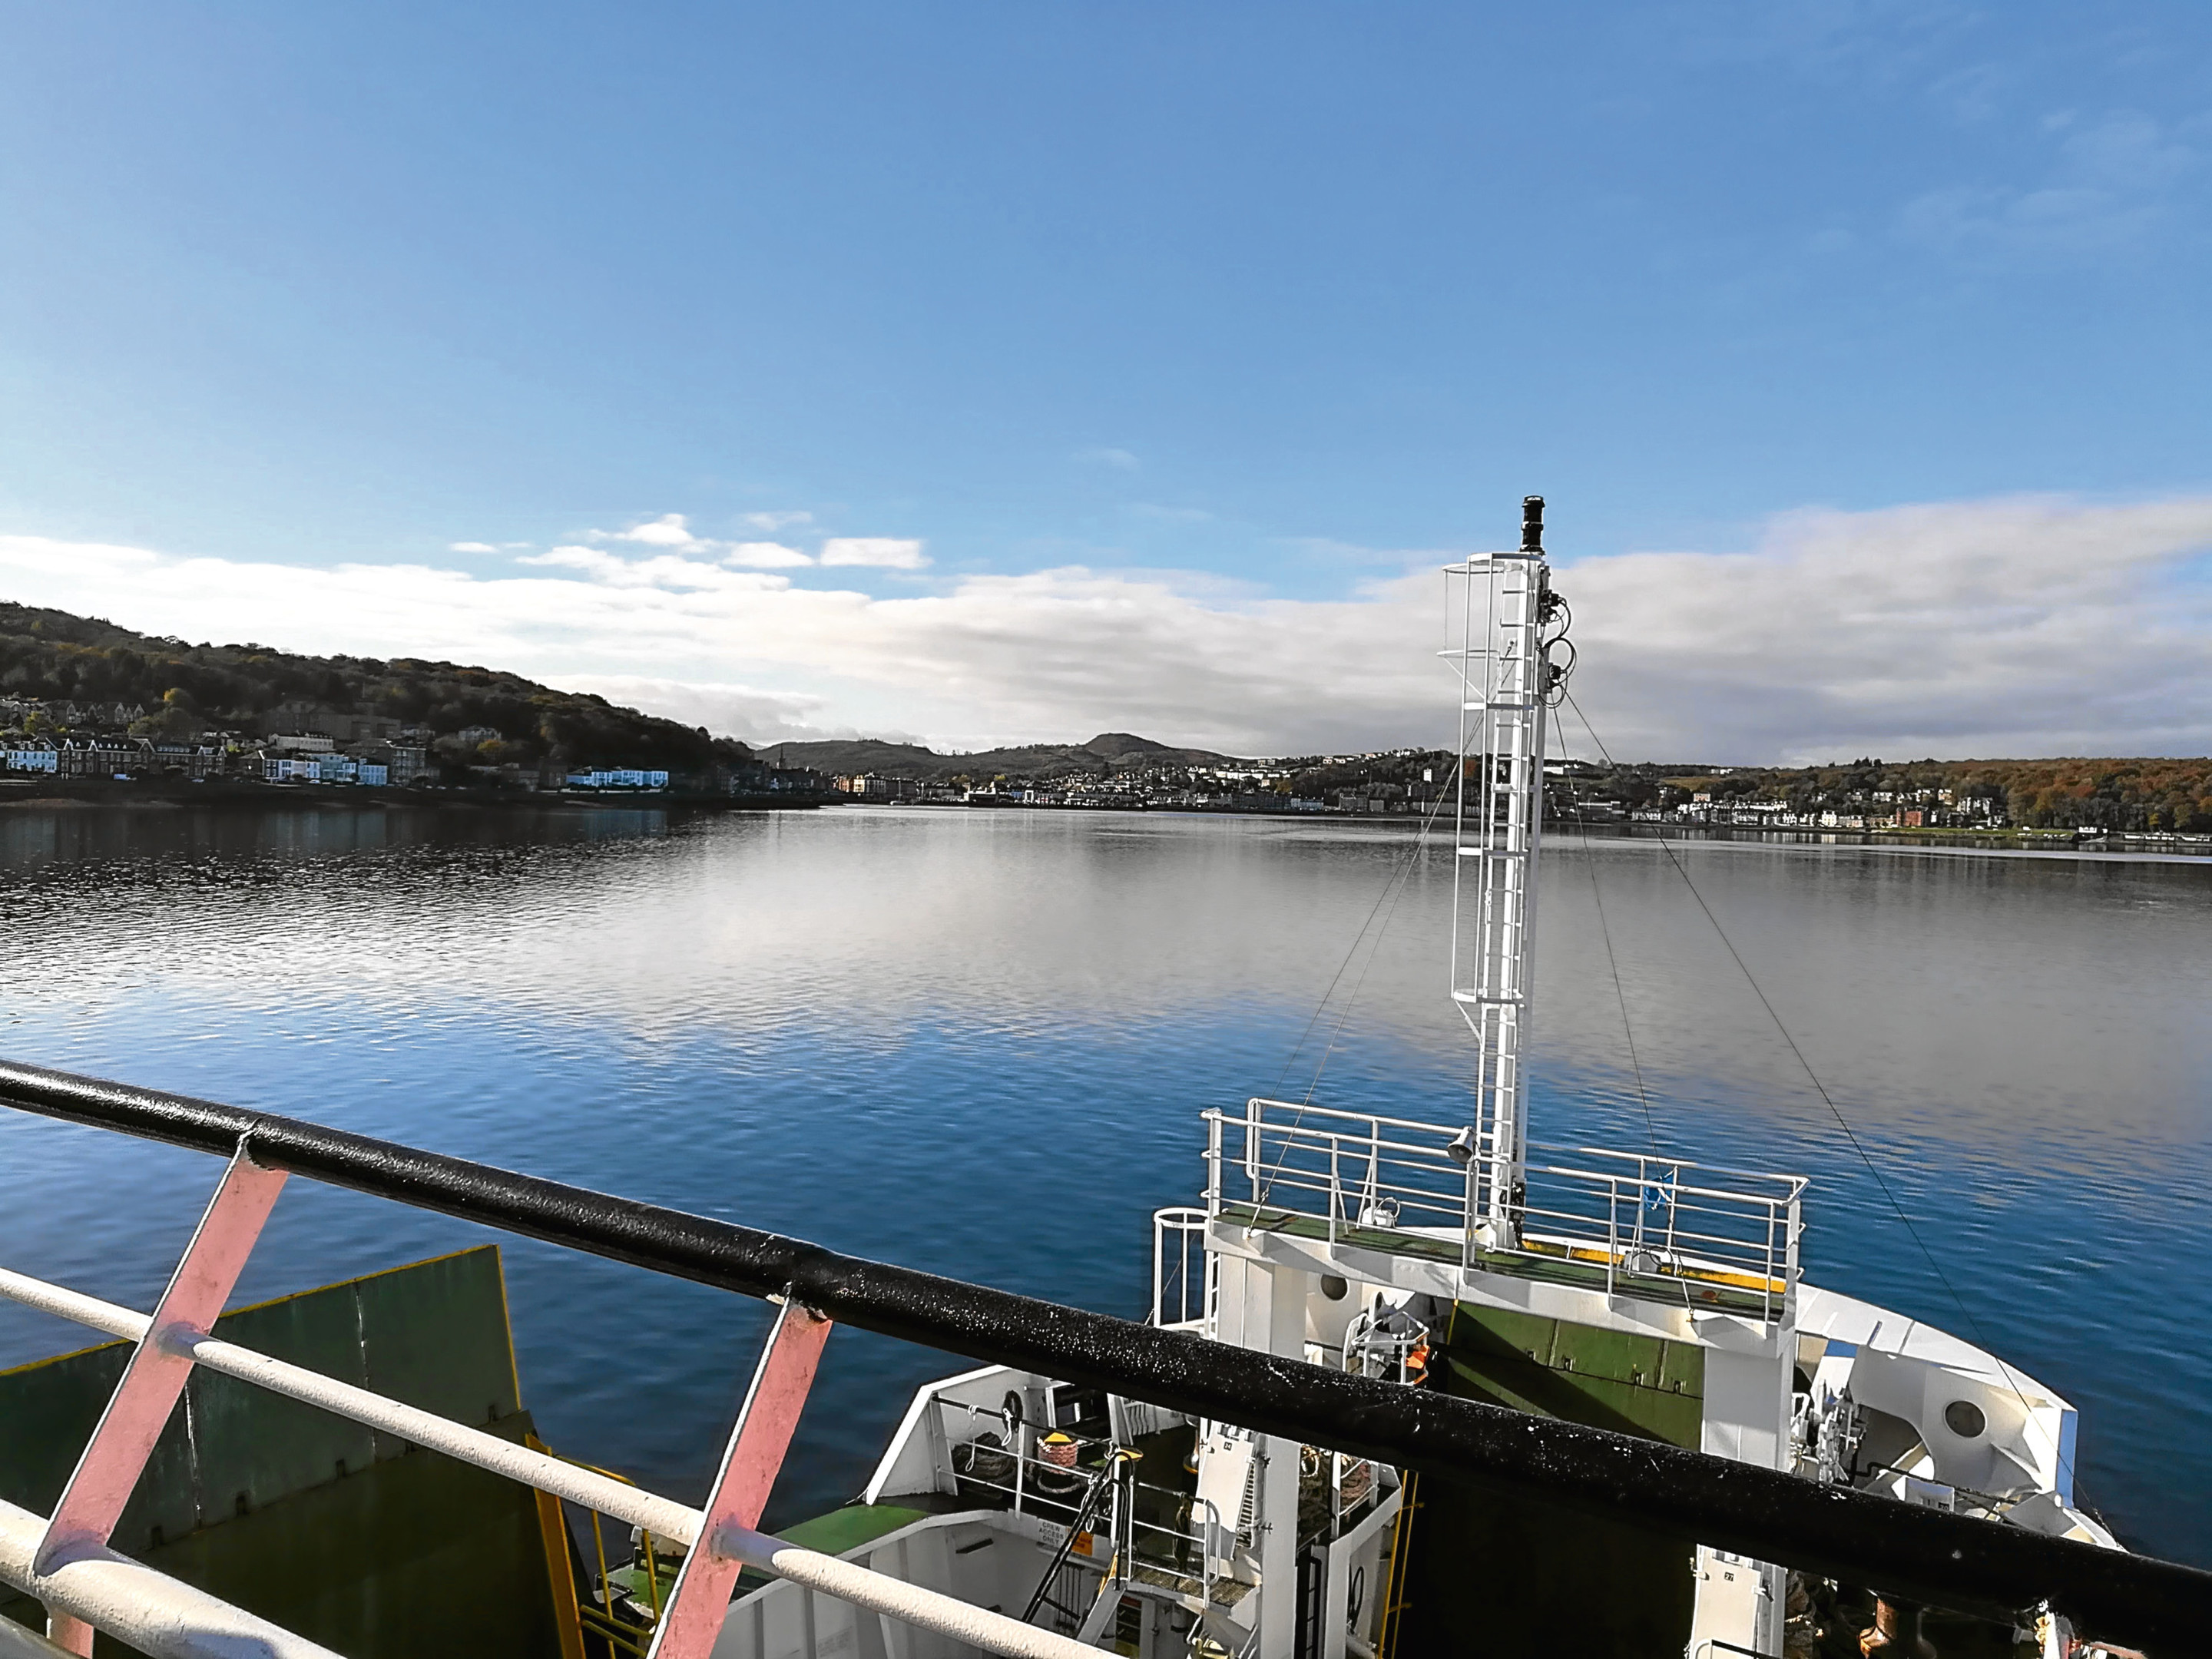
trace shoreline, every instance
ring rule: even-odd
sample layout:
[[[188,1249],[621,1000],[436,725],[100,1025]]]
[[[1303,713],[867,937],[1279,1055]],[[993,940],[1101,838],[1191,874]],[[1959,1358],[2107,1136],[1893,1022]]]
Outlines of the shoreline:
[[[240,780],[127,781],[104,780],[0,777],[0,811],[360,810],[447,812],[735,811],[811,811],[825,807],[1170,816],[1321,825],[1396,826],[1419,832],[1425,820],[1419,814],[1257,811],[1179,805],[862,800],[836,793],[727,795],[678,792],[606,793],[369,787]],[[1671,824],[1547,817],[1550,831],[1630,839],[1739,842],[1778,845],[1818,845],[2052,855],[2161,856],[2181,860],[2212,859],[2212,836],[2146,832],[2080,835],[2071,830],[1930,829],[1837,830],[1717,824]]]
[[[0,778],[0,810],[184,810],[215,808],[441,811],[733,811],[811,810],[830,803],[825,797],[790,793],[732,795],[678,792],[586,793],[580,792],[451,788],[423,789],[289,782],[271,784],[249,780],[127,781],[103,779],[53,779],[35,775],[26,779]]]

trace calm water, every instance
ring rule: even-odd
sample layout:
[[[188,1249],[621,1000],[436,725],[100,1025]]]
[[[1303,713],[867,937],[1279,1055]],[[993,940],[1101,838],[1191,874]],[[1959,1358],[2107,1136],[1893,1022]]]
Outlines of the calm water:
[[[856,810],[679,822],[628,811],[501,818],[392,813],[0,812],[0,1053],[275,1110],[807,1237],[846,1249],[1133,1316],[1148,1302],[1149,1211],[1198,1192],[1200,1109],[1320,1079],[1316,1099],[1451,1120],[1463,1114],[1468,1043],[1440,988],[1449,858],[1414,857],[1395,902],[1380,905],[1412,842],[1403,830],[1157,817]],[[1660,849],[1647,842],[1553,841],[1542,890],[1539,1139],[1640,1146],[1813,1175],[1808,1264],[1815,1279],[1988,1340],[2083,1407],[2081,1494],[2145,1547],[2212,1563],[2204,1206],[2212,1185],[2212,866],[1736,844],[1687,846],[1680,855],[1965,1301],[1963,1314],[1890,1211]],[[758,1304],[510,1239],[503,1241],[526,1396],[556,1447],[695,1500],[704,1490],[763,1327]],[[206,1158],[0,1113],[0,1261],[143,1307],[155,1297],[218,1171]],[[848,1330],[836,1336],[771,1522],[821,1510],[856,1491],[916,1382],[955,1367],[943,1357]],[[463,1224],[295,1182],[240,1288],[244,1298],[307,1287],[487,1237]],[[0,1364],[81,1344],[80,1334],[13,1309],[0,1311]],[[1632,1088],[1595,878],[1652,1099],[1649,1127]]]

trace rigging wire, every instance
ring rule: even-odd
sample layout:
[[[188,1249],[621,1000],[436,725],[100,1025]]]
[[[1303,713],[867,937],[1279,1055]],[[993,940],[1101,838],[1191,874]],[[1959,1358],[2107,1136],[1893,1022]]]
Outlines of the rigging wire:
[[[1279,1074],[1273,1091],[1279,1093],[1290,1070],[1333,1000],[1338,985],[1355,958],[1376,917],[1406,872],[1406,865],[1395,868],[1352,943],[1296,1042],[1287,1054]],[[1425,818],[1415,850],[1425,842],[1429,820]],[[1381,937],[1379,933],[1376,937],[1378,944]],[[1428,817],[1434,817],[1433,809]]]
[[[1797,1062],[1937,1280],[1957,1308],[1982,1348],[1996,1364],[2024,1409],[2032,1418],[2033,1409],[2013,1374],[2013,1368],[1997,1354],[1966,1304],[1799,1045],[1662,832],[1656,836],[1662,848]],[[1608,767],[1618,767],[1584,712],[1570,693],[1565,696]]]
[[[1617,958],[1602,902],[1595,854],[1585,820],[1577,813],[1577,827],[1592,888],[1593,899],[1620,1011],[1637,1094],[1654,1154],[1661,1154],[1655,1125],[1641,1066]]]
[[[1325,1069],[1344,1031],[1364,982],[1379,955],[1380,945],[1409,883],[1408,879],[1419,855],[1426,850],[1431,826],[1442,804],[1441,795],[1423,819],[1413,847],[1401,863],[1394,878],[1390,904],[1376,934],[1365,963],[1343,1003],[1339,1018],[1301,1099],[1301,1109],[1310,1103]]]
[[[1422,819],[1413,844],[1396,864],[1292,1050],[1285,1060],[1274,1088],[1279,1094],[1294,1060],[1325,1012],[1339,983],[1358,954],[1363,942],[1369,943],[1368,957],[1343,1003],[1337,1020],[1289,1127],[1293,1131],[1299,1126],[1337,1043],[1342,1035],[1365,978],[1373,966],[1382,942],[1417,862],[1428,846],[1431,830],[1447,798],[1440,793]],[[1264,1204],[1291,1147],[1286,1138],[1259,1191],[1255,1203]],[[1371,941],[1366,939],[1368,929],[1375,925],[1378,914],[1382,919]]]
[[[1665,1158],[1658,1141],[1620,971],[1618,960],[1604,909],[1593,845],[1589,836],[1587,820],[1577,812],[1577,825],[1591,884],[1594,902],[1623,1024],[1624,1035],[1640,1106],[1655,1159]],[[1685,1278],[1680,1281],[1685,1312],[1692,1312],[1689,1282]],[[1671,1174],[1679,1188],[1680,1165],[1678,1161]],[[1638,1201],[1640,1206],[1648,1201],[1652,1193],[1648,1188]],[[1638,1238],[1641,1241],[1642,1212],[1639,1208]],[[1562,699],[1567,695],[1563,683],[1559,689]]]

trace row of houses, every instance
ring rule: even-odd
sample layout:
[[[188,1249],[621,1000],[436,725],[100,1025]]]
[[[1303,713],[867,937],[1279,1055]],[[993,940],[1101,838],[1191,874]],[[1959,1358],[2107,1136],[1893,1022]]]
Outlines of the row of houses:
[[[2003,829],[2007,817],[1997,804],[1978,797],[1954,803],[1940,805],[1893,805],[1887,811],[1868,811],[1843,807],[1796,808],[1785,802],[1743,800],[1716,803],[1700,799],[1665,810],[1643,809],[1632,814],[1636,821],[1769,828],[1851,830],[1936,828]]]
[[[562,764],[548,760],[455,766],[501,734],[488,727],[468,727],[437,740],[434,750],[427,734],[379,718],[344,716],[310,705],[289,705],[282,711],[289,728],[259,736],[223,732],[190,740],[124,735],[36,734],[29,718],[120,720],[144,715],[132,707],[0,699],[0,776],[127,780],[230,780],[270,783],[407,787],[444,781],[485,789],[627,793],[678,791],[696,794],[821,796],[830,789],[830,779],[809,769],[777,768],[757,758],[684,774],[650,766]],[[5,718],[15,715],[24,729],[5,732]]]
[[[12,738],[0,751],[0,770],[74,778],[124,776],[175,772],[194,779],[216,775],[225,769],[225,752],[213,745],[166,740],[112,737],[55,741],[36,738]]]
[[[63,726],[93,729],[123,728],[149,713],[143,704],[49,699],[0,697],[0,720],[19,724],[33,714],[42,716]]]
[[[241,750],[213,743],[117,737],[52,739],[18,736],[0,741],[0,772],[72,779],[131,779],[166,776],[198,781],[219,777],[269,782],[371,787],[408,787],[434,772],[427,748],[410,744],[350,744],[344,750],[326,733],[295,733],[271,738],[257,750]],[[512,766],[469,768],[478,781],[491,787],[615,792],[654,792],[670,789],[672,774],[662,769],[602,768],[568,770]],[[759,788],[792,788],[804,783],[779,774],[756,781]]]
[[[257,750],[239,750],[217,743],[113,736],[58,739],[16,736],[0,745],[0,771],[65,778],[132,779],[168,775],[197,781],[221,777],[378,786],[410,781],[428,770],[426,750],[410,746],[369,756],[339,753],[328,738],[308,737],[275,740]]]
[[[870,774],[836,776],[827,781],[831,789],[855,801],[880,804],[1051,806],[1120,810],[1141,809],[1318,813],[1332,810],[1331,803],[1322,799],[1291,796],[1272,790],[1236,790],[1225,793],[1162,787],[1120,777],[1104,781],[1071,779],[1052,783],[1000,782],[973,787],[946,781],[926,781]],[[1347,796],[1334,810],[1352,811],[1425,811],[1427,802],[1408,800],[1401,787],[1395,798]]]

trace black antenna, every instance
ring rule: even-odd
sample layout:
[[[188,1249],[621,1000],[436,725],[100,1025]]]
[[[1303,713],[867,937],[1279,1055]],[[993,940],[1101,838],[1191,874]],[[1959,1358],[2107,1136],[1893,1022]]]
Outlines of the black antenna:
[[[1544,500],[1540,495],[1524,496],[1522,550],[1525,553],[1542,553],[1542,540]]]

